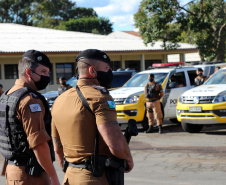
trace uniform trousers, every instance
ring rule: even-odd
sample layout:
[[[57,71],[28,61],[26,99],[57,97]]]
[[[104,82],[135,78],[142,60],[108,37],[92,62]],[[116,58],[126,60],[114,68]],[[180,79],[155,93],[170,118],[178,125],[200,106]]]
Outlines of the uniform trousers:
[[[154,118],[156,119],[157,123],[157,125],[162,125],[163,121],[162,122],[163,116],[161,108],[161,105],[159,100],[157,100],[153,102],[146,102],[147,112],[147,116],[149,124],[150,125],[154,125]]]
[[[7,185],[50,185],[51,183],[50,178],[46,172],[44,172],[39,176],[34,176],[28,175],[25,171],[25,166],[17,166],[8,164],[6,168],[6,179]]]
[[[94,177],[91,171],[85,169],[72,167],[69,166],[67,169],[67,170],[64,177],[63,185],[109,185],[109,184],[106,177],[105,173],[100,177]]]

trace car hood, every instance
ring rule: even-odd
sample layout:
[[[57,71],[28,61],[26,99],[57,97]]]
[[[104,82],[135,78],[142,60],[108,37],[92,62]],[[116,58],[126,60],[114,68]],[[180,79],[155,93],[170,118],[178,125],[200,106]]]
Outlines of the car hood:
[[[215,96],[222,92],[222,91],[226,91],[226,84],[218,84],[214,85],[202,85],[191,89],[183,93],[183,96]]]
[[[115,89],[110,91],[110,95],[114,98],[126,98],[133,94],[137,94],[135,93],[139,94],[144,93],[144,87],[120,87],[122,88]]]

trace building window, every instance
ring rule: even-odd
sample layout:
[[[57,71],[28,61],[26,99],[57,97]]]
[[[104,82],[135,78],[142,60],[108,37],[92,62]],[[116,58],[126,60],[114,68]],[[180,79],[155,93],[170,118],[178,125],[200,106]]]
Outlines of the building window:
[[[145,60],[145,69],[148,69],[150,67],[151,69],[152,65],[152,64],[157,63],[162,63],[162,60]]]
[[[75,74],[74,63],[60,63],[56,64],[56,70],[57,84],[59,84],[59,78],[61,77],[65,77],[67,80],[71,78]]]
[[[137,71],[140,71],[140,61],[130,60],[132,61],[125,61],[125,68],[129,68]]]
[[[5,70],[5,79],[17,79],[18,77],[18,65],[16,64],[5,64],[4,68]]]
[[[112,69],[113,71],[117,71],[117,69],[121,68],[121,62],[119,61],[112,61]]]

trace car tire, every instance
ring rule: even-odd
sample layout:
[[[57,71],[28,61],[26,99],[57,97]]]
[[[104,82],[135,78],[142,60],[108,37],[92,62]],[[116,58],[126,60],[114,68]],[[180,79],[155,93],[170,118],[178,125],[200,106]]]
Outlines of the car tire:
[[[202,130],[203,126],[204,125],[191,124],[187,124],[189,123],[182,122],[181,124],[183,129],[185,132],[194,133],[198,133]]]
[[[176,119],[178,118],[173,118],[168,120],[170,120],[170,122],[175,123],[181,123]]]

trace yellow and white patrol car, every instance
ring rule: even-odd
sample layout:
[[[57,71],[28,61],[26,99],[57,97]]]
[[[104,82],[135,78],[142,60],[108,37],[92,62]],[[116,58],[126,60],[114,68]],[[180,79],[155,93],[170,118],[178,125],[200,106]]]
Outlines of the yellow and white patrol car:
[[[178,98],[182,93],[191,88],[194,87],[194,79],[196,76],[196,69],[198,68],[192,67],[176,67],[172,68],[165,68],[146,70],[138,73],[131,78],[123,87],[110,91],[110,93],[114,99],[116,105],[117,117],[119,123],[121,124],[128,123],[128,119],[134,119],[137,123],[141,123],[144,129],[147,129],[148,125],[146,114],[146,107],[145,105],[146,101],[144,93],[144,87],[148,82],[148,75],[152,72],[155,76],[155,81],[161,84],[163,89],[164,95],[161,100],[164,111],[164,117],[169,119],[173,122],[177,121],[176,114],[176,107]],[[168,67],[169,65],[173,66],[174,64],[167,63]],[[178,81],[176,82],[171,80],[173,79]],[[167,64],[161,64],[162,66]]]
[[[180,97],[176,107],[177,111],[177,118],[181,123],[184,130],[191,133],[200,132],[202,129],[203,125],[222,124],[226,123],[226,68],[223,68],[214,74],[205,84],[191,89],[183,93]]]

